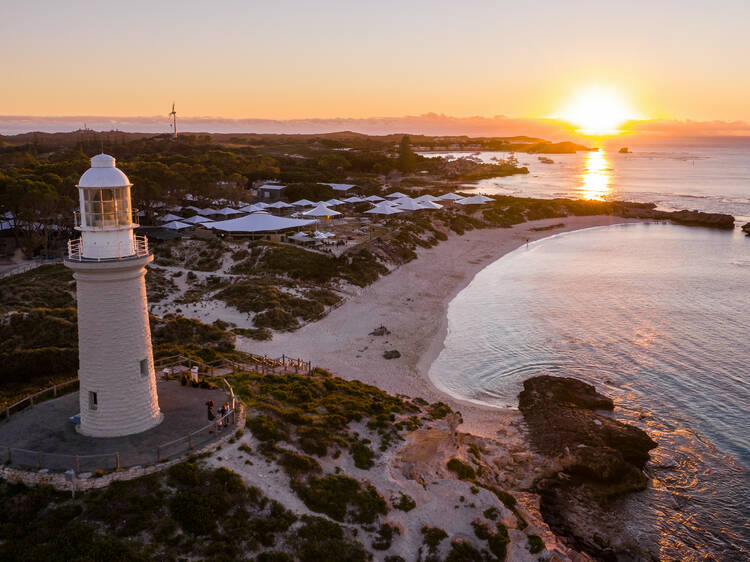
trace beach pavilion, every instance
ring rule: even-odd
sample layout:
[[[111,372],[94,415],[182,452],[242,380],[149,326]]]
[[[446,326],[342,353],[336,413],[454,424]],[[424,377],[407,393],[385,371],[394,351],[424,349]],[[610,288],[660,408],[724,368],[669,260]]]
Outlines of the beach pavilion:
[[[338,211],[328,208],[325,203],[321,203],[314,208],[308,211],[302,212],[303,216],[309,217],[320,218],[326,218],[326,219],[343,214]]]
[[[383,202],[364,212],[370,214],[390,215],[402,213],[403,211],[396,206],[394,206],[386,202]]]
[[[475,195],[475,196],[464,198],[455,202],[458,204],[461,205],[480,205],[489,202],[493,201],[493,199],[482,195]]]
[[[265,211],[260,211],[238,218],[207,224],[206,227],[220,233],[238,237],[248,237],[254,240],[260,240],[283,241],[288,233],[314,224],[315,220],[306,220],[275,216]]]

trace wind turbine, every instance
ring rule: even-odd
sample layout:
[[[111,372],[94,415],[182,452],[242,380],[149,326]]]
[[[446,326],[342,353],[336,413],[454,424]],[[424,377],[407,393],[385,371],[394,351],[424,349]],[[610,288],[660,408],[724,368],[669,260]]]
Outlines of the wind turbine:
[[[170,124],[173,129],[174,133],[174,138],[177,138],[178,134],[177,130],[176,115],[175,104],[173,100],[172,109],[172,110],[169,116],[171,118],[171,122]]]

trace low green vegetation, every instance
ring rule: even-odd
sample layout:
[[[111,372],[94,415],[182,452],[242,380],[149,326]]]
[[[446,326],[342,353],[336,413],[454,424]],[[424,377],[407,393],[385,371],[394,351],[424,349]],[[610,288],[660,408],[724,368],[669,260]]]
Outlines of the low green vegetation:
[[[542,538],[537,535],[528,535],[528,549],[531,554],[536,554],[544,550],[546,546]]]
[[[313,511],[324,514],[338,521],[345,521],[363,524],[372,524],[378,516],[387,514],[388,510],[387,503],[374,486],[363,486],[355,479],[347,476],[331,474],[323,477],[311,477],[304,483],[293,483],[292,488],[303,501],[307,507]]]
[[[21,274],[0,279],[0,312],[4,313],[35,308],[67,308],[75,306],[75,286],[71,270],[62,265],[44,265]]]
[[[476,477],[476,471],[470,466],[464,463],[456,458],[451,458],[447,463],[447,468],[458,476],[459,479],[473,481]]]
[[[47,560],[91,560],[200,559],[245,559],[249,553],[258,553],[278,546],[288,550],[293,558],[312,560],[308,554],[323,543],[328,549],[365,553],[362,545],[344,537],[343,530],[332,523],[326,533],[310,533],[309,525],[315,524],[307,519],[297,531],[290,529],[298,518],[275,501],[268,499],[257,489],[245,485],[239,476],[224,468],[206,469],[192,461],[173,466],[165,472],[125,482],[117,482],[104,489],[78,493],[75,498],[41,486],[33,489],[0,481],[0,502],[4,506],[0,513],[0,559],[24,561]],[[266,560],[279,560],[270,552]],[[330,560],[347,560],[333,556]]]

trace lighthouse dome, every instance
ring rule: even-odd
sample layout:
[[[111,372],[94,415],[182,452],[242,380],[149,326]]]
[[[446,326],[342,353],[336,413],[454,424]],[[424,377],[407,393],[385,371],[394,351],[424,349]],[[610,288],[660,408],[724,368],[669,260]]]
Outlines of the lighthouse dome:
[[[115,158],[109,155],[104,154],[100,154],[91,158],[91,167],[81,177],[77,187],[86,188],[101,188],[124,187],[130,187],[131,184],[127,176],[119,169],[115,165]]]

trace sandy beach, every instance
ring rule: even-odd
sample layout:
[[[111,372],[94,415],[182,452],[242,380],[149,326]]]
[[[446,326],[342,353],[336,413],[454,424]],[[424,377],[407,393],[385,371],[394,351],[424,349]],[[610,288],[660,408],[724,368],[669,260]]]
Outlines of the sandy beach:
[[[447,329],[447,309],[450,302],[483,268],[525,243],[568,231],[627,222],[622,217],[604,216],[588,216],[548,219],[523,223],[512,228],[475,230],[461,236],[453,235],[446,241],[433,248],[420,250],[418,259],[406,264],[369,286],[350,296],[344,304],[319,321],[305,326],[294,332],[274,334],[273,341],[263,343],[238,337],[238,347],[245,351],[277,357],[283,355],[303,358],[343,378],[359,380],[379,387],[392,393],[419,396],[431,401],[444,401],[461,412],[464,420],[462,430],[479,435],[494,436],[502,418],[515,417],[517,412],[478,405],[454,399],[437,389],[428,378],[429,367],[442,349]],[[401,357],[389,360],[382,357],[385,350],[399,350]],[[383,336],[368,335],[382,324],[391,332]],[[532,230],[561,223],[565,226],[544,231]]]

